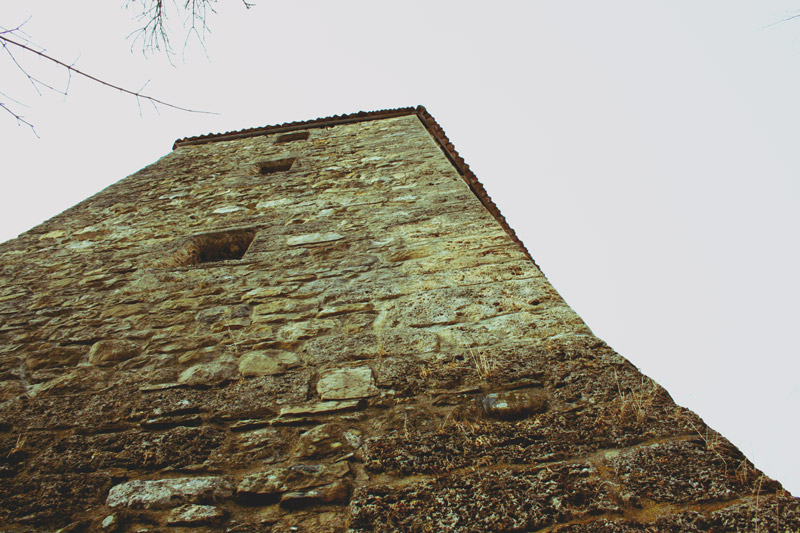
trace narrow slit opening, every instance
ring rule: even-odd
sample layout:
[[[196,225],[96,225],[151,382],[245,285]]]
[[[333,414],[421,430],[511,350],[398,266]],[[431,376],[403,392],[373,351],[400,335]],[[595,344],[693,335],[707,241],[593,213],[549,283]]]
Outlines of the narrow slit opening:
[[[307,140],[309,137],[309,131],[297,131],[299,132],[294,132],[278,135],[274,142],[277,144],[301,140]]]
[[[256,163],[257,172],[261,175],[266,175],[289,170],[295,162],[295,158],[288,158],[284,159],[268,161],[264,161]]]

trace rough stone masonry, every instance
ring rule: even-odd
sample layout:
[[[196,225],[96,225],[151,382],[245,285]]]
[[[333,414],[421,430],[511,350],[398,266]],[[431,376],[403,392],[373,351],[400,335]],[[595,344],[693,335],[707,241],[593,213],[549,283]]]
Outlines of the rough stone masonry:
[[[547,281],[433,119],[422,107],[336,117],[181,140],[169,155],[0,247],[0,527],[4,531],[430,531],[674,532],[800,531],[800,504],[775,481],[764,476],[734,446],[592,334]]]

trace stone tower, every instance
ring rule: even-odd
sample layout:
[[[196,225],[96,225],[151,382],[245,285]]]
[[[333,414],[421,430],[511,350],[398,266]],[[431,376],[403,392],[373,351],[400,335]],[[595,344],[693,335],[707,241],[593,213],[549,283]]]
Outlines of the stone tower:
[[[0,247],[0,523],[2,531],[356,531],[547,531],[572,532],[799,531],[800,505],[776,482],[762,475],[737,449],[596,337],[554,290],[432,117],[421,107],[342,116],[180,140],[166,157]]]

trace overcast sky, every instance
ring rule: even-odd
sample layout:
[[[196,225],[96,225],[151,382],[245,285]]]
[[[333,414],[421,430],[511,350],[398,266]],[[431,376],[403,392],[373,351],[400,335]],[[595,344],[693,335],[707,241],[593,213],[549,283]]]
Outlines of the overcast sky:
[[[797,340],[800,294],[800,209],[800,20],[774,24],[800,11],[797,1],[741,0],[458,2],[293,1],[280,4],[261,0],[249,11],[237,0],[220,1],[204,51],[191,38],[184,52],[182,34],[175,34],[173,65],[162,54],[144,58],[126,37],[137,27],[119,0],[22,2],[3,2],[0,23],[7,28],[20,24],[47,52],[111,81],[180,105],[219,113],[193,114],[159,108],[73,77],[67,98],[44,91],[40,97],[4,54],[0,56],[0,92],[30,107],[14,104],[36,127],[39,138],[0,112],[0,240],[11,238],[168,153],[175,138],[367,110],[424,104],[445,130],[558,291],[598,335],[740,447],[756,465],[800,496],[799,438],[800,366]],[[62,88],[67,78],[44,62],[18,54],[28,72]]]

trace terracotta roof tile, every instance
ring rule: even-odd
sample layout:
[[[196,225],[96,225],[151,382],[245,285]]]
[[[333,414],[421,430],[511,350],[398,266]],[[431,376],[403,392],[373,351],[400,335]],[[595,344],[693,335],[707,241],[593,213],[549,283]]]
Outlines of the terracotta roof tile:
[[[246,129],[224,133],[209,134],[176,140],[172,149],[182,146],[194,145],[256,136],[316,127],[326,127],[335,125],[388,118],[413,114],[416,112],[416,108],[412,107],[401,108],[366,112],[365,111],[349,114],[337,115],[309,120],[292,122],[275,125]]]

